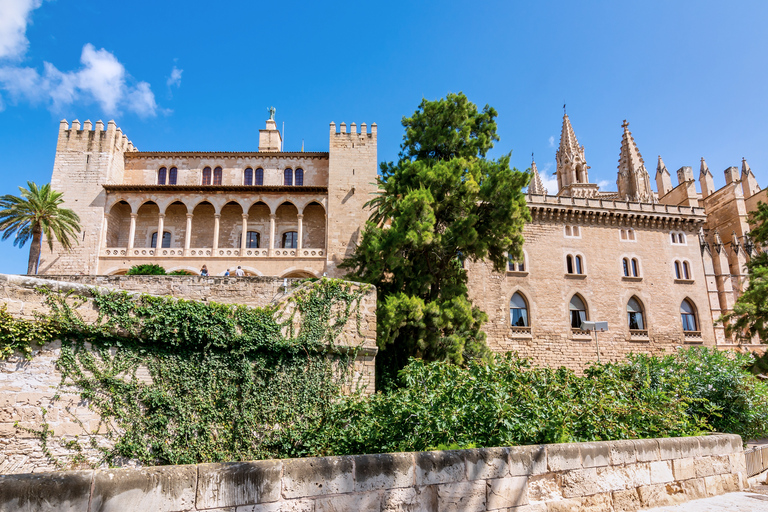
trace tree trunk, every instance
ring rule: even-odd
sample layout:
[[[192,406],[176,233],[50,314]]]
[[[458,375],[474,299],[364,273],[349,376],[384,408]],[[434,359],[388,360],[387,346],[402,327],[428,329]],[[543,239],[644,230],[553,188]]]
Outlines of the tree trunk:
[[[32,241],[30,249],[28,264],[28,275],[36,275],[38,270],[39,257],[41,252],[42,232],[41,226],[38,224],[33,227],[32,234]]]

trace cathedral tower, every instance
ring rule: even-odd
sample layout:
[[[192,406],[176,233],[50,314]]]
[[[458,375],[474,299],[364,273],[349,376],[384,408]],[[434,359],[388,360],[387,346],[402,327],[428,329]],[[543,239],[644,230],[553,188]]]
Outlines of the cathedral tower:
[[[617,183],[619,199],[637,202],[655,203],[656,199],[651,188],[649,176],[644,164],[644,161],[636,145],[631,133],[628,129],[629,124],[625,119],[622,125],[623,132],[618,169]],[[660,159],[659,165],[663,165]]]
[[[558,190],[558,196],[592,197],[597,194],[598,185],[589,183],[588,174],[588,166],[585,158],[584,147],[579,144],[567,114],[564,113],[560,144],[556,153]]]

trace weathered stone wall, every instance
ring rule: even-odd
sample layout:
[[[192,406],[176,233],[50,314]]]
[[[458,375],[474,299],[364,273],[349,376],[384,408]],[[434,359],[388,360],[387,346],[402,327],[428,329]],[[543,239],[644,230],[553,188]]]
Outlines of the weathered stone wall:
[[[589,510],[619,512],[680,503],[695,499],[741,490],[746,486],[745,460],[739,435],[714,435],[704,437],[672,438],[446,451],[278,460],[126,469],[111,469],[0,476],[0,511],[70,511],[149,510],[156,512],[177,512],[198,510],[266,512],[271,511],[323,512],[328,511],[478,511],[535,512]]]
[[[56,459],[65,460],[74,453],[62,446],[62,442],[74,440],[77,435],[82,442],[90,432],[98,431],[100,419],[77,394],[60,392],[61,375],[54,365],[60,354],[60,343],[54,342],[35,350],[30,361],[19,355],[0,361],[0,474],[51,471],[58,469],[43,452],[39,437],[29,430],[40,431],[45,422],[51,431],[48,448]],[[4,305],[11,314],[19,318],[34,319],[35,313],[46,313],[48,309],[35,287],[44,286],[88,295],[95,288],[106,290],[119,289],[137,293],[174,296],[191,300],[211,301],[259,306],[285,301],[298,287],[297,280],[288,280],[289,288],[287,294],[282,288],[283,280],[275,278],[217,278],[150,276],[62,276],[59,280],[0,275],[0,308]],[[360,322],[354,313],[336,341],[338,346],[361,347],[353,364],[352,385],[368,394],[374,392],[376,343],[375,288],[371,288],[360,300]],[[79,309],[86,323],[96,318],[96,312],[89,304]],[[89,463],[99,460],[99,452],[86,446],[84,456]],[[95,440],[102,446],[109,441],[97,435]],[[44,421],[42,415],[44,408],[47,412]]]

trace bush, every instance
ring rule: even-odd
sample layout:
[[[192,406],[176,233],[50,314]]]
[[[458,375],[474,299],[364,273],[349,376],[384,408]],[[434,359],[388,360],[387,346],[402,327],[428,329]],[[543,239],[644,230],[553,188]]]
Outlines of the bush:
[[[142,265],[136,265],[130,268],[126,273],[126,275],[167,275],[165,270],[162,266],[155,264],[144,264]]]
[[[511,354],[496,357],[490,363],[472,362],[462,367],[443,362],[427,363],[413,359],[399,374],[399,388],[369,397],[347,397],[337,403],[314,434],[302,438],[287,431],[284,445],[292,448],[283,456],[332,455],[426,450],[441,446],[480,447],[696,435],[712,430],[740,434],[744,440],[768,434],[768,387],[745,370],[750,357],[721,351],[695,348],[664,357],[634,355],[619,363],[594,364],[582,377],[567,369],[533,368],[528,361]]]

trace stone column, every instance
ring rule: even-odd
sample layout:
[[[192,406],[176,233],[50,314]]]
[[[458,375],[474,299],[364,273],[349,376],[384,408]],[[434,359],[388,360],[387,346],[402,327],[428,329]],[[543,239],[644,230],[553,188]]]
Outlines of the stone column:
[[[101,236],[101,249],[107,248],[107,236],[109,224],[109,213],[105,213],[104,215]]]
[[[297,256],[299,256],[301,251],[303,247],[303,214],[298,214],[298,230],[297,235],[298,233],[297,248]]]
[[[190,247],[191,239],[191,234],[193,213],[187,213],[186,216],[185,243],[184,241],[184,256],[188,255]]]
[[[155,251],[155,256],[160,254],[159,250],[162,249],[162,245],[164,230],[164,222],[165,214],[161,212],[159,215],[157,233],[157,241]]]
[[[270,235],[268,252],[268,256],[273,256],[274,252],[275,244],[275,224],[276,214],[270,214]]]
[[[212,255],[215,257],[218,249],[219,238],[220,220],[221,214],[217,212],[214,216],[214,229],[213,236]]]
[[[242,216],[242,231],[240,243],[240,256],[245,255],[245,250],[247,246],[247,232],[248,228],[247,223],[249,215],[245,212]]]
[[[128,246],[128,250],[132,250],[134,247],[134,242],[136,225],[136,221],[138,214],[136,213],[130,213],[130,224],[129,233]]]

